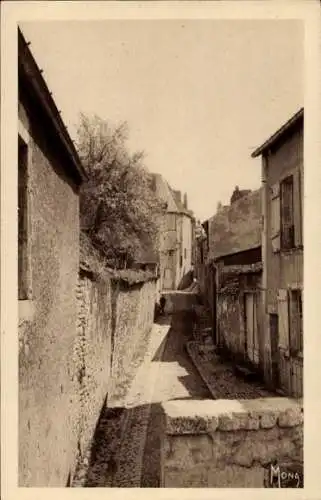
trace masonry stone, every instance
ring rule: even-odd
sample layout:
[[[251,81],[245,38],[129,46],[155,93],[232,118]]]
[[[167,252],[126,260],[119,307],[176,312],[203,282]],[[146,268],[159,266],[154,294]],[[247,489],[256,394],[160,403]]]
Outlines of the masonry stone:
[[[236,401],[214,400],[202,401],[200,406],[198,401],[174,401],[162,404],[165,415],[165,423],[163,441],[166,451],[162,456],[162,469],[163,485],[174,487],[231,487],[263,487],[266,469],[272,463],[294,463],[299,465],[303,463],[303,434],[301,402],[283,398],[263,398],[258,400],[240,400]],[[219,424],[214,430],[209,428],[209,423],[213,418],[218,419]],[[203,424],[197,433],[199,420]],[[183,425],[186,418],[189,422],[187,426]],[[191,420],[196,420],[193,426]],[[179,421],[179,425],[172,424]],[[170,437],[170,445],[167,444]],[[190,429],[191,435],[187,434]]]
[[[291,408],[281,413],[278,418],[278,425],[281,427],[293,427],[302,424],[303,420],[303,414],[300,408],[293,409]]]

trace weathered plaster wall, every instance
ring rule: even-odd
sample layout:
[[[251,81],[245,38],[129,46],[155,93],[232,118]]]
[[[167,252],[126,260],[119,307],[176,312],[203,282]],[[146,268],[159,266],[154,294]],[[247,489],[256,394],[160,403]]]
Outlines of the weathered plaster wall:
[[[268,269],[275,269],[275,272],[269,272],[267,275],[267,282],[270,292],[268,296],[268,304],[271,310],[273,309],[277,310],[277,290],[281,288],[287,288],[290,284],[297,283],[303,283],[303,252],[302,248],[298,248],[291,251],[274,253],[272,249],[271,236],[271,196],[267,196],[268,206],[268,221],[267,228],[268,246],[267,263]],[[294,173],[295,204],[298,204],[298,195],[299,187],[297,183],[299,180],[295,174],[300,171],[301,182],[303,182],[303,131],[298,131],[268,158],[267,173],[267,186],[270,188],[276,183],[280,182],[283,178]],[[300,210],[295,210],[295,223],[296,229],[300,229]]]
[[[163,404],[165,416],[161,463],[162,471],[162,487],[216,487],[220,488],[231,487],[245,487],[250,488],[263,487],[270,475],[270,464],[276,462],[282,472],[286,471],[285,464],[295,465],[297,471],[303,468],[303,410],[301,402],[284,398],[235,401],[231,400],[171,401]]]
[[[192,263],[192,219],[188,216],[184,214],[180,214],[181,224],[181,246],[182,264],[179,269],[178,277],[177,282],[177,287],[185,274],[191,269]]]
[[[272,370],[269,314],[279,314],[279,335],[284,338],[288,335],[285,331],[288,319],[280,312],[279,291],[285,291],[291,287],[298,285],[303,287],[303,229],[302,225],[303,215],[303,200],[304,196],[303,181],[304,176],[303,127],[292,134],[269,155],[266,161],[266,188],[267,214],[265,227],[266,231],[265,238],[266,284],[267,292],[266,297],[265,342],[265,367],[267,381],[272,379]],[[293,175],[294,183],[294,215],[296,248],[286,251],[273,252],[271,237],[272,232],[271,201],[271,187],[289,175]],[[277,361],[281,387],[286,393],[298,397],[303,395],[303,359],[298,357],[290,359],[285,348],[279,348]],[[299,201],[299,194],[301,190],[301,207]]]
[[[20,302],[19,331],[19,486],[64,486],[75,458],[77,439],[77,425],[74,408],[78,404],[74,395],[71,362],[76,331],[77,306],[75,293],[77,284],[79,257],[79,214],[77,189],[65,175],[66,160],[61,154],[55,141],[48,140],[43,122],[36,127],[30,118],[33,114],[20,103],[19,116],[29,134],[29,214],[31,223],[29,232],[31,275],[31,300]]]
[[[243,251],[252,248],[260,246],[261,242],[261,190],[257,190],[241,198],[230,206],[225,208],[209,219],[209,255],[210,259],[215,259],[221,256]]]

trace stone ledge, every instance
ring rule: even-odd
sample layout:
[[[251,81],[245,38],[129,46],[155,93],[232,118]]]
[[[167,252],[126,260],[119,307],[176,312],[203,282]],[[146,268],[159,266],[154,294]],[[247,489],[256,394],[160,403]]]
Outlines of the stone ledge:
[[[217,430],[222,431],[249,430],[268,429],[278,425],[280,427],[294,427],[303,424],[303,408],[302,401],[297,399],[281,398],[264,398],[252,400],[213,400],[189,401],[183,400],[169,401],[162,404],[166,420],[165,429],[166,434],[173,435],[211,433]]]

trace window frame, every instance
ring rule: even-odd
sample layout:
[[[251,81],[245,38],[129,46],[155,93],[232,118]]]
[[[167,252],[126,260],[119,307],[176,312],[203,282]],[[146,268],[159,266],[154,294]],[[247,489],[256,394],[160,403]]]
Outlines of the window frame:
[[[17,163],[17,194],[18,198],[17,203],[17,240],[18,260],[17,264],[18,282],[17,293],[19,302],[24,302],[33,299],[32,289],[31,268],[30,235],[31,231],[30,224],[30,191],[29,186],[30,164],[30,152],[29,137],[28,133],[19,120],[19,128],[17,146],[18,146]],[[21,204],[24,211],[23,217],[20,216]]]
[[[280,250],[285,251],[291,250],[296,248],[296,229],[295,224],[294,189],[294,185],[295,181],[293,173],[284,177],[280,182]],[[284,200],[285,199],[284,192],[284,186],[291,185],[291,195],[290,193],[291,200],[289,205],[285,207]],[[284,215],[286,209],[288,210],[290,215],[287,221]],[[292,224],[287,223],[290,218],[292,223]],[[285,231],[289,231],[288,235]]]

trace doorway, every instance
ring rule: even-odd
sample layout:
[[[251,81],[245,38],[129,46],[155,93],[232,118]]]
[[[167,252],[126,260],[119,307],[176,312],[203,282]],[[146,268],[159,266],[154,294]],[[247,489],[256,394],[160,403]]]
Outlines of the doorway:
[[[249,359],[253,364],[258,365],[259,363],[259,340],[258,336],[257,313],[257,294],[253,292],[245,294],[245,315],[246,319],[245,323],[246,327],[246,347],[247,355]]]

